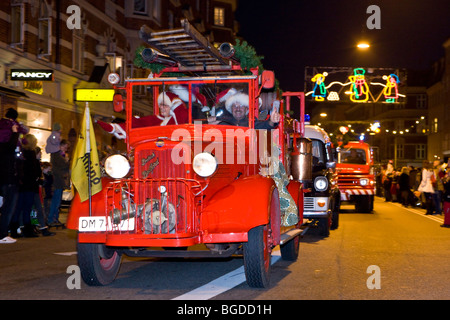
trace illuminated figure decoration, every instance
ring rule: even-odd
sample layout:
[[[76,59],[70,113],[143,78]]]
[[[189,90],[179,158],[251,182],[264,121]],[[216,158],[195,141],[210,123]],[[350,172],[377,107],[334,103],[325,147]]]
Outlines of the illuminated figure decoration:
[[[367,102],[369,97],[369,89],[364,75],[366,71],[362,68],[355,68],[354,70],[354,74],[353,76],[349,76],[349,81],[350,79],[351,83],[350,87],[351,91],[345,93],[351,94],[350,95],[350,100],[354,102]]]
[[[337,92],[335,91],[331,91],[329,95],[328,96],[327,100],[332,101],[339,101],[339,96]]]
[[[316,74],[311,80],[311,81],[316,83],[315,84],[312,94],[316,101],[323,101],[326,96],[326,88],[324,82],[325,78],[328,74],[329,73],[325,72],[322,74]]]
[[[394,74],[390,74],[389,76],[383,75],[383,79],[387,81],[386,84],[385,88],[383,89],[383,93],[387,103],[395,103],[399,96],[398,91],[398,83],[400,82],[398,76]]]

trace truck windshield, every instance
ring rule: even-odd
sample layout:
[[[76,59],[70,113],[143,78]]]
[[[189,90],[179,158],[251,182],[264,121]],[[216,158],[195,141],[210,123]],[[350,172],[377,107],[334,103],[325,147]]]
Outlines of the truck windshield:
[[[151,126],[178,125],[200,121],[205,124],[233,125],[249,127],[249,112],[251,105],[249,98],[249,81],[239,81],[233,82],[216,80],[187,82],[180,80],[179,82],[169,81],[162,83],[163,79],[158,79],[158,81],[133,85],[132,112],[133,116],[132,123],[132,128],[137,128]]]
[[[366,164],[366,153],[364,149],[349,148],[347,149],[345,148],[340,150],[338,157],[338,163],[355,164]]]
[[[325,148],[325,144],[321,141],[312,139],[312,150],[313,162],[313,166],[324,166],[327,161],[326,157]]]

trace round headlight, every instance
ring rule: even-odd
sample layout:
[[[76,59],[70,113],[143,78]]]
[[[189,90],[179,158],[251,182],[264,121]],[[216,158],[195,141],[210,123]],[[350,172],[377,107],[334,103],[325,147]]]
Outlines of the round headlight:
[[[208,177],[212,175],[216,170],[218,165],[217,162],[216,158],[212,155],[208,153],[199,153],[194,157],[193,162],[193,169],[197,175],[201,176],[202,177]]]
[[[320,177],[316,177],[314,181],[314,186],[317,191],[323,191],[327,190],[328,186],[328,182],[327,178],[323,176],[318,176]]]
[[[360,181],[360,185],[363,186],[367,186],[369,183],[369,179],[363,178],[361,178]]]
[[[128,173],[130,169],[130,165],[128,159],[122,155],[118,154],[110,156],[105,160],[105,165],[104,165],[106,173],[111,177],[115,179],[119,179],[125,177]]]

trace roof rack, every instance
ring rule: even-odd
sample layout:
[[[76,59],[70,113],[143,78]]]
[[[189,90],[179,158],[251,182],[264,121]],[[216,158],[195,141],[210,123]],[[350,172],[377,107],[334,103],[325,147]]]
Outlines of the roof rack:
[[[148,26],[144,25],[140,29],[139,34],[140,38],[151,47],[174,60],[178,63],[177,70],[163,70],[166,72],[184,71],[189,72],[211,72],[236,71],[241,70],[239,64],[234,64],[232,60],[224,58],[221,54],[219,50],[215,48],[212,44],[184,18],[181,22],[182,28],[153,32]]]

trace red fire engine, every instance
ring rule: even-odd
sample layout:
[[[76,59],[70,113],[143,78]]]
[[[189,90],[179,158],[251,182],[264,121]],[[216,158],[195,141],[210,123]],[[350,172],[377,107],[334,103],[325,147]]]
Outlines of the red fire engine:
[[[375,187],[375,180],[373,172],[373,167],[374,163],[372,151],[368,144],[361,141],[351,141],[338,151],[338,160],[336,167],[338,178],[338,185],[341,195],[341,201],[350,201],[354,203],[356,212],[363,212],[367,213],[372,212],[374,203]]]
[[[267,287],[269,280],[270,258],[273,247],[280,245],[282,259],[297,260],[303,208],[302,182],[294,180],[280,180],[295,203],[295,216],[282,214],[283,191],[275,178],[276,173],[283,175],[282,169],[288,157],[286,145],[288,132],[302,133],[303,122],[292,120],[285,124],[282,116],[275,130],[257,130],[261,90],[273,86],[274,80],[273,73],[265,71],[260,76],[257,69],[252,69],[250,74],[245,74],[238,63],[232,58],[233,47],[228,44],[216,49],[186,21],[182,21],[182,28],[152,33],[144,26],[139,34],[150,47],[142,54],[146,60],[168,65],[161,73],[148,78],[125,79],[123,85],[116,85],[115,89],[125,95],[126,124],[115,129],[126,136],[127,153],[111,155],[105,162],[105,169],[109,176],[103,178],[103,191],[92,196],[90,209],[87,201],[81,202],[77,194],[74,198],[68,218],[67,227],[78,230],[78,261],[84,281],[90,285],[104,285],[113,281],[118,273],[122,255],[145,257],[229,257],[236,254],[243,255],[246,280],[250,287]],[[176,123],[168,121],[166,125],[146,126],[143,119],[159,112],[158,100],[162,93],[174,92],[181,98],[181,93],[181,89],[186,93],[184,101],[188,111],[186,123],[181,123],[179,114]],[[221,114],[226,113],[228,105],[219,106],[231,88],[238,94],[248,95],[248,124],[237,126]],[[177,77],[160,76],[165,72],[178,73]],[[213,114],[217,120],[213,125],[208,120]],[[204,250],[193,250],[199,245],[204,245]],[[172,119],[177,111],[171,110]],[[283,115],[283,102],[279,113]],[[138,110],[140,118],[134,117]]]

